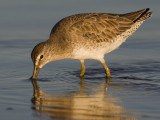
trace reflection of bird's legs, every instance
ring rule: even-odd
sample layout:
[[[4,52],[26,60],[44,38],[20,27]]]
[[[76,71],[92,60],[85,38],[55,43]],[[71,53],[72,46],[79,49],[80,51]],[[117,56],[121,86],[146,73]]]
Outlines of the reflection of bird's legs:
[[[110,83],[110,77],[106,77],[106,81],[103,83],[102,83],[100,87],[101,87],[102,91],[101,90],[101,95],[105,96],[105,92],[106,92]],[[84,94],[85,82],[85,78],[84,77],[80,77],[81,82],[80,83],[80,87],[79,92],[82,96]]]
[[[110,78],[106,77],[106,81],[105,82],[101,84],[101,94],[104,98],[106,94],[106,92],[108,89],[109,84],[110,82]]]
[[[80,77],[83,77],[85,72],[84,60],[80,60],[81,62],[81,70]]]
[[[110,70],[106,64],[104,58],[100,60],[100,61],[105,69],[106,73],[106,75],[109,79],[111,77]]]
[[[84,92],[84,90],[85,82],[84,77],[80,77],[81,82],[80,83],[80,90],[79,92],[82,96]]]

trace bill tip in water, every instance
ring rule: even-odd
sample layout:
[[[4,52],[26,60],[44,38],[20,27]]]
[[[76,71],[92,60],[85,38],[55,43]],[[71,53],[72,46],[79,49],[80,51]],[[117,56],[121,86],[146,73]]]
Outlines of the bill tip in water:
[[[40,67],[36,66],[34,68],[33,74],[30,79],[35,80],[37,77],[40,70]]]

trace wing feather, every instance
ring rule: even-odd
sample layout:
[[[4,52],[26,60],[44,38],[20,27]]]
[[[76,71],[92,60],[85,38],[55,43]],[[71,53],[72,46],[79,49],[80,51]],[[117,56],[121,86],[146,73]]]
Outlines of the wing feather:
[[[85,40],[90,40],[98,42],[111,42],[117,39],[117,35],[119,35],[126,31],[126,30],[131,28],[131,27],[134,23],[133,21],[128,19],[129,18],[121,17],[119,15],[100,13],[96,13],[91,15],[88,16],[90,17],[85,17],[85,19],[81,19],[83,20],[77,22],[72,25],[69,29],[70,34],[75,34],[84,39]]]

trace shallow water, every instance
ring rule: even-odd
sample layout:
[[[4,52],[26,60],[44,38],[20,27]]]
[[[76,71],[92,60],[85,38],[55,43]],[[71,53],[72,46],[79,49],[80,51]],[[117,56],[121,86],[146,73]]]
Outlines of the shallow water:
[[[67,3],[55,2],[21,2],[16,0],[13,4],[6,0],[1,2],[0,11],[2,17],[2,21],[0,21],[1,28],[0,37],[0,106],[0,115],[2,120],[18,119],[29,120],[27,119],[36,120],[58,120],[62,119],[73,120],[143,120],[160,120],[160,108],[159,104],[160,94],[160,53],[159,55],[160,47],[160,26],[159,24],[160,16],[157,11],[159,10],[159,1],[157,0],[151,2],[147,1],[139,3],[139,1],[119,3],[116,4],[110,1],[92,2],[91,6],[85,5],[90,2],[88,1],[75,2],[71,0]],[[80,72],[80,62],[77,60],[61,60],[50,63],[43,67],[36,81],[32,81],[29,79],[33,71],[33,65],[30,56],[31,51],[36,44],[47,39],[51,28],[60,18],[76,13],[83,12],[111,11],[116,12],[127,12],[139,9],[149,7],[154,11],[154,16],[143,24],[141,28],[118,49],[106,55],[105,59],[111,71],[112,78],[108,80],[105,76],[104,69],[98,61],[90,60],[86,60],[86,73],[84,78],[77,77]],[[108,8],[104,7],[108,5]]]

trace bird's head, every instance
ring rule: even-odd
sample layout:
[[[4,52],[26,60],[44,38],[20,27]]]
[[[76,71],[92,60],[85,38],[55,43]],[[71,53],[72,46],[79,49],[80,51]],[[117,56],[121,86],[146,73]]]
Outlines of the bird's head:
[[[36,79],[41,68],[46,64],[51,61],[52,61],[52,59],[49,53],[49,51],[46,43],[44,42],[42,42],[40,43],[34,47],[33,51],[32,49],[31,57],[34,65],[34,69],[33,74],[31,78],[32,79]]]

